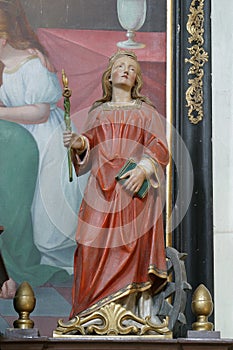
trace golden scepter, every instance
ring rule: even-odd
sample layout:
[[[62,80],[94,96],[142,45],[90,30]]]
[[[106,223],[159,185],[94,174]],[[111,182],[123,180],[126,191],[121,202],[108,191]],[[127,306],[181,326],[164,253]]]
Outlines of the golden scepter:
[[[62,69],[62,78],[64,89],[63,88],[64,106],[64,119],[67,131],[72,131],[71,125],[70,112],[70,98],[72,93],[68,86],[68,79],[65,73],[64,69]],[[68,160],[69,180],[71,182],[73,181],[72,170],[71,150],[70,146],[67,151]]]

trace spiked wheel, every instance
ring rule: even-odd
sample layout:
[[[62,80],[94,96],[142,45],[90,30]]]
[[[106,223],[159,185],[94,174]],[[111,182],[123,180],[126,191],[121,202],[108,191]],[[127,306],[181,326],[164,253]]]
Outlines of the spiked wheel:
[[[162,318],[168,316],[169,320],[168,328],[172,331],[174,336],[179,335],[180,330],[182,326],[186,324],[186,318],[184,314],[186,304],[187,296],[187,291],[192,289],[190,285],[187,281],[186,272],[184,262],[187,255],[184,253],[180,253],[175,249],[171,247],[167,247],[166,249],[167,265],[169,277],[169,281],[166,286],[164,290],[154,297],[155,308],[154,310],[157,316],[162,317]]]

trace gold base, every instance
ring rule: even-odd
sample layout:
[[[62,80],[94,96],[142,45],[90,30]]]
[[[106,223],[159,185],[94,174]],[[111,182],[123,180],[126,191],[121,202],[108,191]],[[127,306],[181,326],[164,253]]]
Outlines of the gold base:
[[[34,328],[34,321],[32,321],[32,320],[28,318],[29,319],[19,319],[14,321],[13,324],[14,328],[26,329],[30,329]]]
[[[143,336],[156,338],[171,339],[172,337],[172,333],[168,328],[168,318],[165,319],[159,324],[152,323],[149,316],[144,319],[138,317],[118,304],[111,303],[94,312],[90,315],[85,317],[76,317],[66,323],[61,320],[58,321],[58,327],[54,330],[53,335],[54,338],[71,338],[77,337],[79,338],[85,335],[95,335],[120,336],[124,335],[131,336]]]

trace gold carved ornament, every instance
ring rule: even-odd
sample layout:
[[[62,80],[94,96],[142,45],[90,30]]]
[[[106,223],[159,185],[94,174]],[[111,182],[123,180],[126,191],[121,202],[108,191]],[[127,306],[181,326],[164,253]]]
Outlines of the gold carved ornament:
[[[90,315],[85,317],[76,317],[66,323],[62,320],[58,320],[58,326],[53,333],[53,337],[57,338],[60,337],[72,337],[80,335],[106,335],[110,336],[123,335],[139,335],[143,336],[152,333],[155,338],[172,338],[172,333],[168,327],[168,319],[166,318],[161,322],[157,324],[152,322],[149,316],[143,319],[134,315],[131,311],[128,311],[120,305],[113,302],[104,306],[99,310],[94,312]],[[125,321],[129,321],[129,323],[125,325]]]
[[[188,31],[190,35],[188,40],[191,45],[193,42],[193,46],[188,48],[189,53],[191,58],[185,58],[185,63],[190,63],[191,65],[188,71],[188,75],[193,77],[188,80],[189,87],[186,92],[186,98],[188,110],[188,115],[189,119],[192,124],[196,124],[200,122],[203,118],[203,80],[204,72],[203,68],[204,64],[208,61],[208,53],[203,49],[204,40],[203,36],[204,32],[204,11],[203,9],[205,0],[192,0],[190,8],[190,13],[188,16],[188,21],[186,26]]]

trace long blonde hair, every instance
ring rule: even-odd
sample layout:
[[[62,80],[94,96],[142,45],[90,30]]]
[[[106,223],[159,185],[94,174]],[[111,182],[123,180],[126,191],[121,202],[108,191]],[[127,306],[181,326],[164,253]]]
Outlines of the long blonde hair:
[[[113,66],[117,59],[118,59],[123,56],[125,56],[129,57],[134,60],[137,64],[138,68],[135,83],[131,91],[131,95],[132,99],[138,99],[154,107],[153,103],[151,102],[149,98],[140,94],[143,84],[141,69],[136,55],[133,51],[123,50],[118,50],[117,52],[110,57],[108,66],[102,76],[102,88],[103,94],[102,98],[94,102],[91,108],[91,110],[97,107],[103,103],[111,101],[112,97],[112,84],[109,80],[111,75],[112,69]]]

